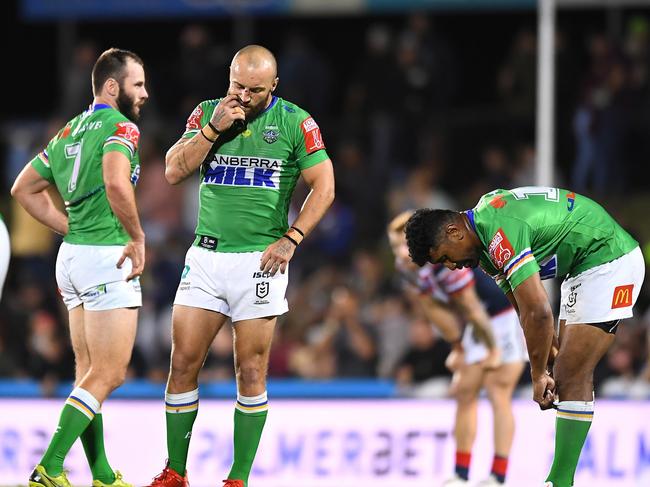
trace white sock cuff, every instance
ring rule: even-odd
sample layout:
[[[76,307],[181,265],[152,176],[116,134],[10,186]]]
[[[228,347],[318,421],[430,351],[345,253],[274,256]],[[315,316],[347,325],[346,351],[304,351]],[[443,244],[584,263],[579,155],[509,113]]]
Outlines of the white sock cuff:
[[[249,397],[241,395],[238,393],[237,397],[237,401],[242,404],[247,405],[252,405],[262,403],[268,401],[267,392],[268,391],[264,391],[261,395],[253,396]]]
[[[76,387],[70,394],[66,401],[67,404],[77,409],[88,417],[91,421],[100,410],[100,403],[90,392],[80,387]]]
[[[174,394],[166,392],[165,395],[165,402],[168,404],[180,404],[192,402],[199,400],[199,389],[197,389],[190,391],[182,393],[178,393]]]
[[[594,412],[594,401],[560,401],[556,403],[558,409],[581,412]]]
[[[575,421],[590,422],[593,420],[594,410],[594,401],[561,401],[556,403],[556,407],[557,413],[556,417],[561,419]]]
[[[255,396],[249,397],[238,394],[237,396],[236,409],[244,413],[253,413],[267,411],[268,409],[268,402],[267,393],[265,390],[262,394]]]

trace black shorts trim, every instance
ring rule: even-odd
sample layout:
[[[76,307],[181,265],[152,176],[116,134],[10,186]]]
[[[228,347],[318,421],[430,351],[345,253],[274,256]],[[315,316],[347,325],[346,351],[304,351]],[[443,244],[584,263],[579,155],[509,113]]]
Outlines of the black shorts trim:
[[[616,320],[608,321],[609,322],[588,323],[584,323],[584,324],[596,327],[610,334],[616,334],[620,320]]]

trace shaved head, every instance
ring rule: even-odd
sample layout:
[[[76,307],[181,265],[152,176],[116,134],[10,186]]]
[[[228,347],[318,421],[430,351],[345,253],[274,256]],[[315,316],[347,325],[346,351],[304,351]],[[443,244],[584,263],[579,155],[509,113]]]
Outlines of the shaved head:
[[[230,81],[228,95],[238,95],[240,104],[246,115],[246,119],[250,121],[271,104],[272,94],[278,84],[276,59],[272,53],[263,46],[255,45],[248,45],[237,52],[233,58],[230,68]]]
[[[277,75],[277,63],[275,57],[271,51],[264,47],[259,45],[248,45],[237,52],[233,58],[230,66],[231,70],[236,69],[239,71],[249,71],[268,72],[274,79]]]

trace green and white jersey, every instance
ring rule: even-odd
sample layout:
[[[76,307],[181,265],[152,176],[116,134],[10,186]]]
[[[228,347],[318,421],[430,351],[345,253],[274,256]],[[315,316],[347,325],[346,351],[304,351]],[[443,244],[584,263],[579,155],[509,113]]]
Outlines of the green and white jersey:
[[[573,277],[591,268],[614,260],[632,251],[638,244],[600,205],[588,198],[563,189],[531,186],[507,190],[499,189],[485,195],[479,201],[476,207],[466,213],[483,246],[480,262],[481,267],[494,278],[505,293],[513,290],[530,276],[538,272],[542,279],[568,276]]]
[[[319,127],[309,114],[294,104],[274,96],[269,106],[253,120],[249,122],[246,130],[228,141],[227,132],[221,136],[226,142],[217,142],[215,150],[209,154],[200,169],[200,203],[196,233],[195,245],[199,244],[201,236],[217,240],[217,252],[240,252],[261,251],[284,234],[288,228],[288,212],[291,197],[301,171],[322,162],[328,158]],[[190,138],[196,135],[201,128],[207,125],[219,99],[201,102],[189,117],[183,137]]]
[[[117,110],[105,104],[97,104],[69,121],[49,143],[30,163],[43,178],[54,184],[64,200],[67,213],[69,230],[63,241],[74,244],[93,245],[123,245],[131,239],[111,208],[106,196],[102,170],[102,159],[104,154],[113,151],[117,151],[125,155],[131,163],[131,181],[134,186],[137,182],[140,170],[138,149],[139,133],[138,127]]]

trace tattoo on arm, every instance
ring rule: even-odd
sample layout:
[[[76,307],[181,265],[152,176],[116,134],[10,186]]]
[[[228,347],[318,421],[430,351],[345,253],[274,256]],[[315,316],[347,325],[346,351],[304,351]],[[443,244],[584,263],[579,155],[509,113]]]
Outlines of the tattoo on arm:
[[[278,249],[279,253],[283,256],[286,256],[289,252],[291,248],[290,246],[294,244],[291,243],[287,240],[283,238],[283,239],[280,240],[280,246],[279,244]]]

